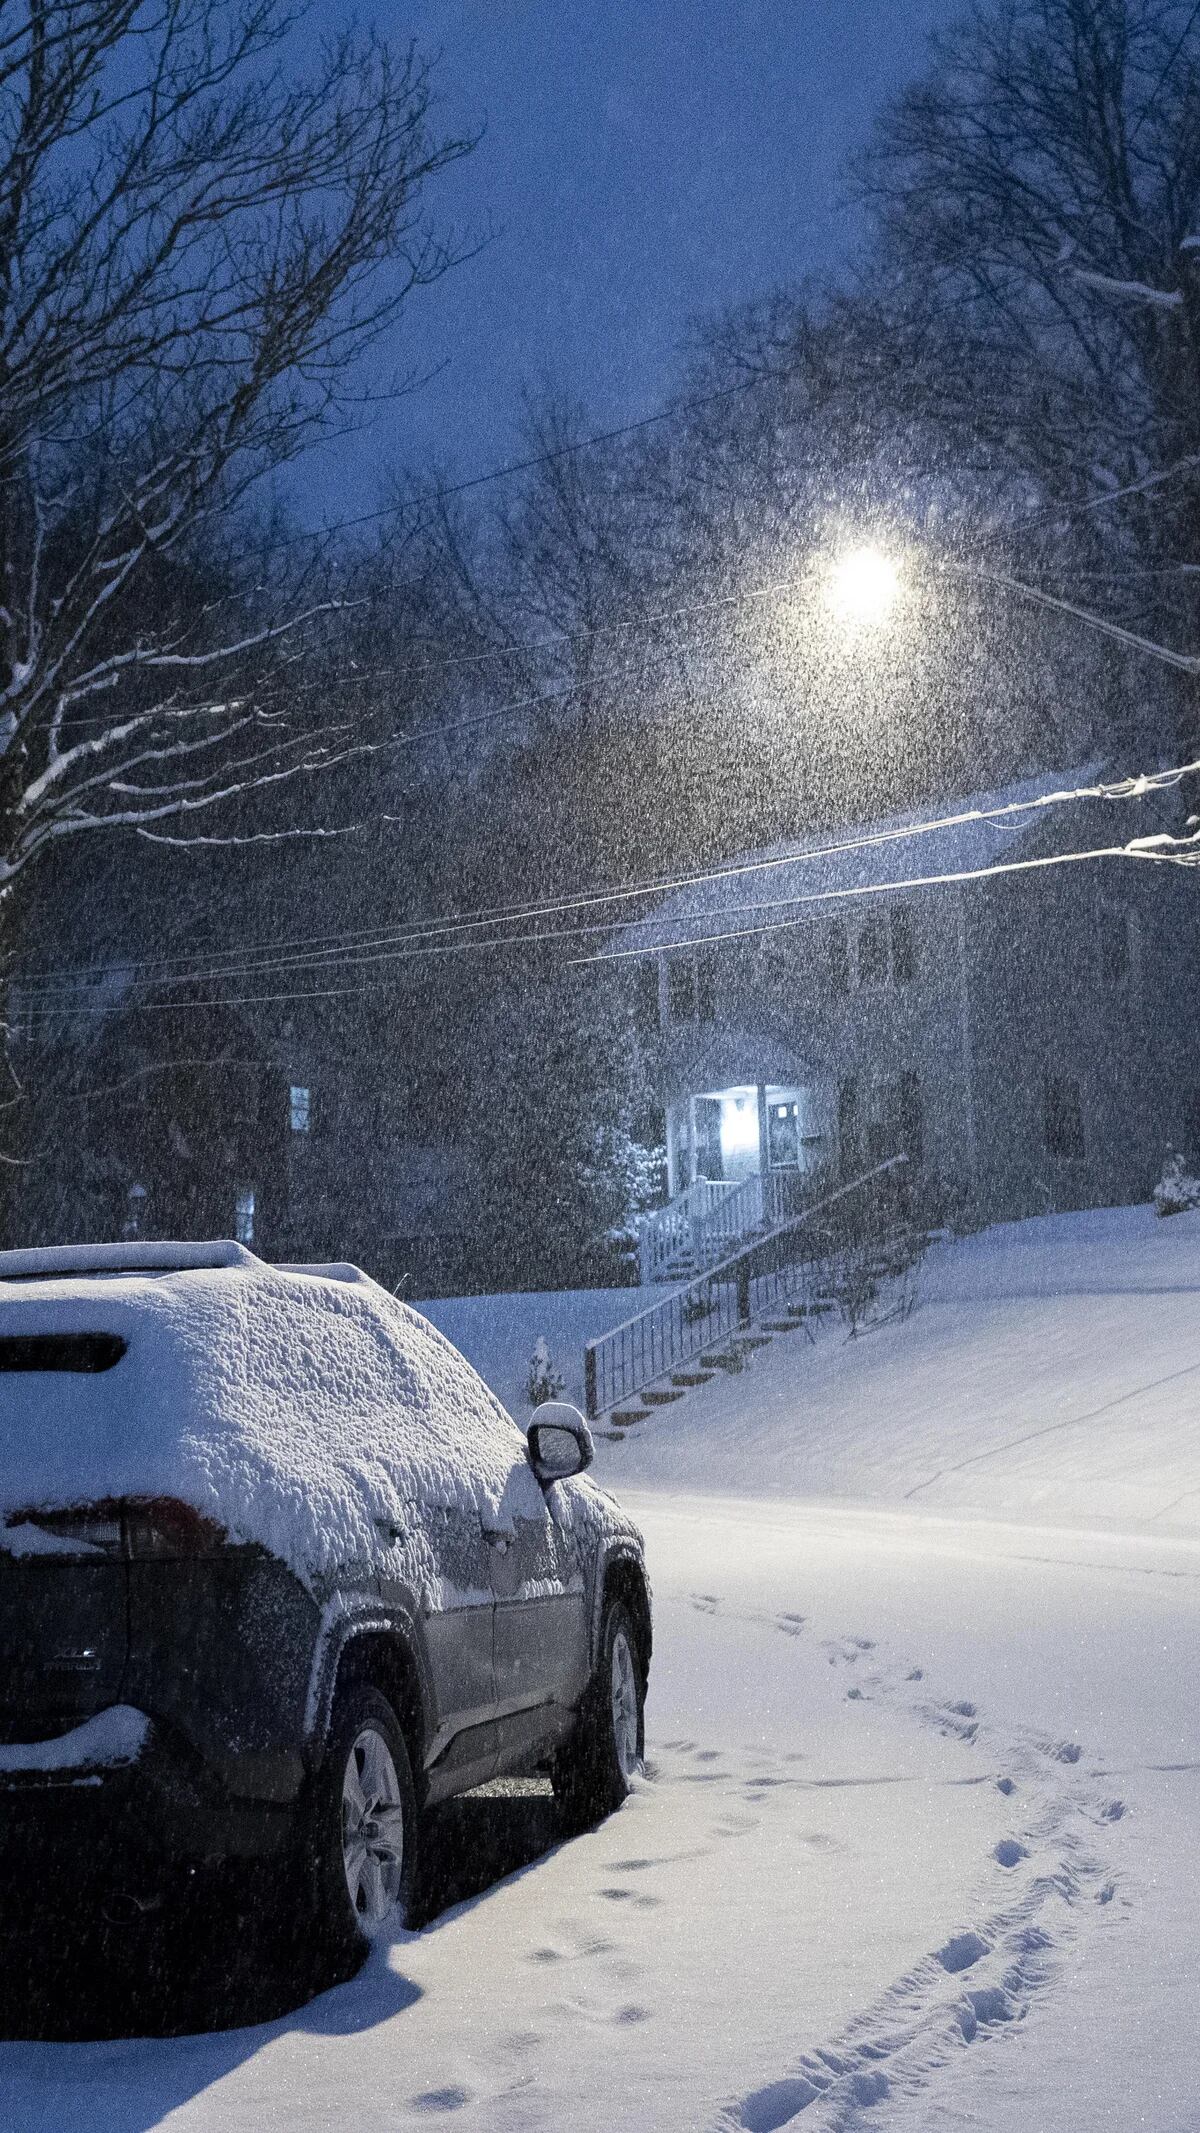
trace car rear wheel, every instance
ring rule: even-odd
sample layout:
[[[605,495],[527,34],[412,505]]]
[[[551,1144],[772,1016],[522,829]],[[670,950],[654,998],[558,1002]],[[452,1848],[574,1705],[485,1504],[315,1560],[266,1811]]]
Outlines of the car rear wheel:
[[[338,1694],[326,1754],[314,1788],[310,1832],[317,1931],[325,1949],[336,1957],[348,1957],[404,1928],[408,1923],[416,1874],[419,1825],[411,1765],[403,1734],[391,1705],[376,1689],[357,1684]]]
[[[606,1608],[597,1666],[580,1712],[575,1731],[557,1757],[552,1774],[555,1794],[564,1821],[570,1829],[587,1828],[620,1805],[627,1795],[644,1756],[644,1671],[632,1618],[623,1604],[615,1603]]]

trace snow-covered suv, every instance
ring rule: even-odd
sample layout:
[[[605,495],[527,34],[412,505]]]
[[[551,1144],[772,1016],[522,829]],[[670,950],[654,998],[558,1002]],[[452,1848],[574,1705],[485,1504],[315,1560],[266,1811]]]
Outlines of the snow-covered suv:
[[[93,1245],[0,1255],[0,1850],[82,1818],[110,1855],[157,1862],[275,1854],[329,1940],[348,1944],[402,1922],[413,1886],[423,1806],[501,1775],[548,1770],[570,1823],[596,1816],[623,1798],[639,1759],[652,1626],[642,1547],[636,1528],[584,1474],[592,1448],[582,1417],[560,1404],[537,1411],[525,1437],[461,1355],[427,1322],[352,1267],[271,1268],[237,1245]]]

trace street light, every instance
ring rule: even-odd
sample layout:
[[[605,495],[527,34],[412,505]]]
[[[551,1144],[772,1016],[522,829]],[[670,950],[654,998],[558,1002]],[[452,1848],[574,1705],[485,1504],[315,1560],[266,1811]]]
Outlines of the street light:
[[[900,593],[900,580],[897,565],[876,547],[862,546],[846,553],[834,563],[829,581],[829,597],[834,610],[843,621],[864,626],[880,626],[889,620]]]

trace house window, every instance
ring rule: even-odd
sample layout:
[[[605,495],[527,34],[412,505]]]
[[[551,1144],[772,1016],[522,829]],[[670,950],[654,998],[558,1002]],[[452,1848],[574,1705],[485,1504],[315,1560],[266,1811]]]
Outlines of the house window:
[[[884,915],[873,915],[862,924],[858,940],[858,982],[863,985],[883,982],[888,976],[888,942]]]
[[[689,953],[669,957],[667,964],[667,1003],[668,1021],[673,1024],[694,1019],[696,1011],[696,979],[694,957]]]
[[[829,927],[827,935],[828,983],[831,997],[844,997],[849,991],[849,963],[847,931],[844,921],[835,919]]]
[[[657,958],[648,958],[637,962],[634,966],[633,1014],[635,1026],[642,1035],[651,1035],[660,1027],[659,966]]]
[[[712,948],[697,951],[695,962],[695,1006],[697,1018],[700,1022],[711,1024],[717,1019],[718,972],[716,951]]]
[[[1101,982],[1112,991],[1129,992],[1134,974],[1134,926],[1132,913],[1126,908],[1101,903],[1099,915],[1099,957]]]
[[[894,982],[898,984],[911,982],[916,974],[915,938],[911,911],[903,906],[894,906],[890,914],[892,973]]]
[[[238,1191],[235,1201],[235,1240],[247,1247],[254,1243],[256,1204],[256,1196],[253,1187],[243,1187]]]
[[[852,1077],[840,1082],[838,1098],[838,1130],[840,1157],[843,1169],[849,1171],[857,1167],[860,1160],[860,1136],[861,1126],[857,1083]]]
[[[1045,1071],[1043,1092],[1044,1136],[1047,1153],[1061,1160],[1082,1161],[1085,1155],[1085,1143],[1081,1087],[1078,1078],[1049,1069]]]
[[[311,1090],[308,1086],[291,1085],[289,1092],[289,1116],[290,1128],[293,1133],[305,1134],[309,1132],[311,1123]]]
[[[920,1077],[914,1070],[901,1073],[894,1085],[892,1107],[897,1143],[895,1152],[907,1155],[909,1175],[914,1174],[924,1166],[924,1117]]]

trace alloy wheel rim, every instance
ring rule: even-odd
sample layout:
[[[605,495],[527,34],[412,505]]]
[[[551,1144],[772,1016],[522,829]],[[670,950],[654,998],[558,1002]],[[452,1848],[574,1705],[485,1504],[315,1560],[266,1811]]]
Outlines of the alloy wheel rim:
[[[637,1675],[633,1655],[628,1638],[622,1629],[617,1631],[612,1648],[611,1683],[613,1737],[617,1760],[623,1777],[627,1780],[633,1776],[639,1764]]]
[[[404,1809],[397,1767],[385,1737],[370,1724],[359,1732],[347,1753],[342,1786],[342,1842],[345,1879],[351,1907],[360,1926],[369,1934],[379,1930],[395,1912],[400,1897],[404,1859]]]

